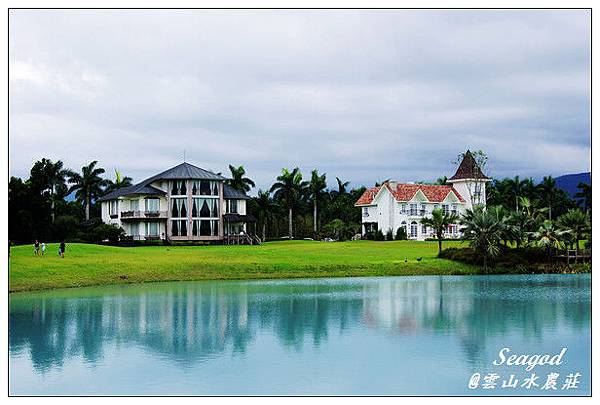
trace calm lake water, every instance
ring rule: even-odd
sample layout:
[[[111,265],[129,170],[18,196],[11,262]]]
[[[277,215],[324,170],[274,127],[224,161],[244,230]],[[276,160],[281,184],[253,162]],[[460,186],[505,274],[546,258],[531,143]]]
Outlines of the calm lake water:
[[[9,382],[11,394],[205,394],[228,395],[280,394],[505,395],[590,395],[591,276],[587,275],[537,275],[533,276],[449,276],[331,279],[269,281],[168,283],[89,289],[77,289],[31,294],[11,294],[9,320]],[[562,365],[535,367],[538,387],[519,387],[532,374],[520,366],[496,366],[492,364],[504,346],[519,354],[555,354],[566,347]],[[559,373],[556,392],[540,390],[551,372]],[[578,388],[561,391],[568,373],[580,373]],[[482,389],[483,377],[491,372],[499,375],[495,389]],[[475,372],[483,376],[476,389],[469,389],[469,380]],[[501,388],[512,373],[518,381],[518,388]]]

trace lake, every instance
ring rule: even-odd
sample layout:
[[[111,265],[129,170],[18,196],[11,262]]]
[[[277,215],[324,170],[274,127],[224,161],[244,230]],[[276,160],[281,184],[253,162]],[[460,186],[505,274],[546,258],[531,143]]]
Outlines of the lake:
[[[9,387],[11,395],[68,394],[215,395],[560,395],[590,395],[591,385],[591,275],[525,275],[521,276],[438,276],[252,281],[183,282],[62,290],[47,292],[11,294],[9,305]],[[503,347],[516,354],[556,354],[567,348],[560,365],[539,365],[527,372],[524,365],[493,365]],[[557,373],[555,389],[542,389],[551,373]],[[521,387],[534,372],[533,385]]]

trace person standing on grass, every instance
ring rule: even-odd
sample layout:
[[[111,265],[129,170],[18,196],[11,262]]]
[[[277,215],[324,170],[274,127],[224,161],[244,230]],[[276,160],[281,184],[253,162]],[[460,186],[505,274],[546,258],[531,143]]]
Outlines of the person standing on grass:
[[[41,255],[44,256],[45,256],[46,248],[46,247],[45,243],[42,243],[41,246]]]
[[[36,238],[34,245],[34,254],[35,256],[39,256],[39,251],[40,245],[38,240]]]
[[[65,243],[63,240],[60,244],[59,251],[60,256],[63,258],[64,258],[65,250]]]

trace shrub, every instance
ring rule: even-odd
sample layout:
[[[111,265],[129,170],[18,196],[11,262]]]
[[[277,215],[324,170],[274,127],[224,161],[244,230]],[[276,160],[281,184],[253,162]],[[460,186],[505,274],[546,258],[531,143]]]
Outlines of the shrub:
[[[395,239],[398,240],[407,240],[407,235],[406,228],[403,226],[402,226],[398,228],[396,232],[396,236]]]
[[[394,240],[394,236],[392,231],[393,230],[389,229],[386,234],[386,240],[388,241],[392,241]]]
[[[384,234],[383,234],[381,230],[377,230],[374,235],[374,240],[379,241],[381,241],[385,240]]]
[[[92,229],[89,233],[90,240],[94,243],[99,243],[107,241],[112,244],[118,243],[121,237],[125,236],[125,232],[123,228],[112,225],[106,224],[100,224]]]

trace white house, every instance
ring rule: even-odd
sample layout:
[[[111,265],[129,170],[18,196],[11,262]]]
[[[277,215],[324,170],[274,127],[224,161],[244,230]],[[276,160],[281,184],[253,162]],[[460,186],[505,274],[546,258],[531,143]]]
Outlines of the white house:
[[[362,229],[363,235],[380,229],[384,234],[391,230],[395,235],[399,227],[406,227],[408,238],[419,240],[435,236],[432,229],[421,224],[421,219],[430,215],[433,209],[440,208],[447,212],[459,215],[478,204],[486,204],[485,184],[491,180],[483,174],[470,151],[467,151],[455,174],[447,181],[448,185],[430,185],[387,181],[383,185],[371,188],[365,191],[354,205],[362,209]],[[460,238],[460,230],[458,224],[452,224],[445,231],[447,238]]]
[[[222,241],[225,235],[236,234],[246,230],[247,223],[256,221],[251,215],[247,215],[246,206],[247,195],[225,184],[226,179],[222,176],[187,163],[183,163],[132,186],[117,189],[98,199],[101,204],[101,217],[104,222],[122,227],[128,236],[135,240],[159,239],[201,241]]]

